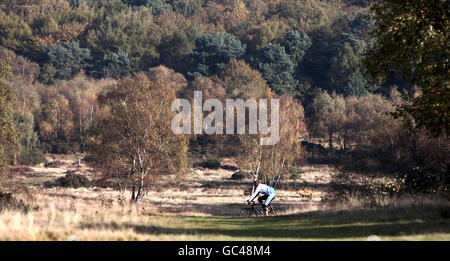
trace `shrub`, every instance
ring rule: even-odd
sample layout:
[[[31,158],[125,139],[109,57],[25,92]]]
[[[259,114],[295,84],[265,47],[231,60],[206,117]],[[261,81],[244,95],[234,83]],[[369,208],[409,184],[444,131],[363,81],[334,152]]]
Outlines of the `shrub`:
[[[114,181],[106,178],[104,177],[102,177],[102,178],[94,180],[93,179],[90,183],[91,186],[103,188],[112,188],[117,189],[119,188],[117,182]]]
[[[232,170],[230,171],[236,170],[239,168],[237,167],[232,165],[226,164],[222,165],[219,167],[226,170]]]
[[[44,167],[49,168],[56,168],[60,167],[64,165],[64,163],[60,161],[51,161],[53,162],[48,162],[44,164]]]
[[[423,169],[418,167],[410,171],[400,178],[404,183],[405,189],[411,192],[422,193],[440,193],[446,195],[448,195],[450,184],[450,179],[448,174],[435,171],[427,169]]]
[[[35,148],[25,153],[20,156],[19,162],[24,165],[36,165],[43,162],[46,162],[45,156],[43,152],[40,150],[36,148]]]
[[[364,206],[369,208],[374,207],[382,206],[386,200],[401,196],[404,191],[403,181],[398,179],[386,178],[364,181],[364,184],[353,183],[346,186],[336,186],[334,191],[327,192],[320,202],[323,204],[332,206],[336,205],[349,203],[355,200]]]
[[[439,209],[440,216],[445,219],[449,219],[450,217],[450,207],[448,206],[441,206]]]
[[[345,191],[333,191],[335,192],[330,192],[328,193],[321,199],[320,204],[325,205],[335,206],[335,205],[347,203],[350,201],[350,195]]]
[[[218,160],[214,159],[209,159],[205,161],[203,165],[205,168],[214,169],[219,169],[220,167],[220,162]]]
[[[92,184],[91,183],[88,178],[82,175],[71,172],[68,172],[65,177],[61,177],[56,180],[53,182],[48,182],[43,185],[46,187],[68,187],[75,188],[84,187],[88,187]]]
[[[208,155],[206,159],[201,165],[202,167],[210,169],[219,169],[221,165],[220,163],[220,159],[217,156],[213,155]]]
[[[292,166],[290,170],[290,179],[295,180],[299,179],[300,178],[303,171],[301,170],[302,169],[296,166]]]
[[[247,178],[249,175],[250,174],[246,172],[239,170],[241,171],[238,171],[232,174],[231,179],[234,180],[241,180]]]
[[[369,183],[362,187],[361,192],[364,202],[370,206],[378,206],[386,199],[398,196],[403,192],[403,181],[396,179],[382,179],[384,180],[373,181]]]
[[[220,187],[220,184],[217,183],[212,181],[206,181],[202,183],[201,187],[206,188],[216,188]]]
[[[8,193],[0,192],[0,213],[3,209],[7,209],[18,210],[26,213],[30,211],[37,210],[40,208],[37,206],[32,206],[24,203],[23,200],[14,198],[12,194]]]
[[[42,151],[57,154],[69,154],[78,152],[80,150],[79,145],[78,143],[74,142],[69,143],[62,141],[52,141],[48,142],[43,142],[42,145]]]

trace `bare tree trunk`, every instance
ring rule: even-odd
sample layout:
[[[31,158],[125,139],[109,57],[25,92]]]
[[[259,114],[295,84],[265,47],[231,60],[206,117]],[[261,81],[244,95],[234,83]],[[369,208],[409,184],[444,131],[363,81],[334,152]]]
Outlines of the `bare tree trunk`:
[[[280,168],[276,182],[274,183],[272,187],[275,187],[278,183],[281,177],[283,169],[284,169],[285,160],[287,159],[283,158],[282,164]]]
[[[343,148],[345,152],[347,149],[347,134],[345,134],[343,138]]]
[[[262,151],[260,147],[260,153],[257,166],[256,171],[254,174],[254,177],[252,187],[252,194],[253,194],[256,188],[254,185],[254,182],[258,180],[259,176],[259,172],[262,158]]]
[[[341,150],[345,149],[344,148],[343,141],[342,141],[340,136],[338,136],[337,139],[337,141],[339,145]]]
[[[81,117],[81,109],[79,112],[79,124],[80,140],[82,146],[81,149],[82,151],[80,152],[85,152],[85,144],[83,134],[83,127]]]
[[[89,122],[90,120],[90,124],[93,120],[93,115],[94,107],[92,104],[91,108],[90,117]]]
[[[136,197],[135,201],[136,203],[140,203],[142,200],[142,196],[143,198],[142,193],[142,187],[139,185],[138,191]]]
[[[135,188],[136,190],[135,186],[135,182],[133,180],[131,191],[132,195],[131,196],[131,201],[134,202],[136,201]]]
[[[332,138],[333,132],[330,128],[329,133],[329,149],[332,150],[333,149]]]
[[[139,203],[143,200],[144,192],[143,194],[144,186],[144,182],[145,174],[142,174],[141,173],[139,186],[137,194],[135,201],[138,203]]]

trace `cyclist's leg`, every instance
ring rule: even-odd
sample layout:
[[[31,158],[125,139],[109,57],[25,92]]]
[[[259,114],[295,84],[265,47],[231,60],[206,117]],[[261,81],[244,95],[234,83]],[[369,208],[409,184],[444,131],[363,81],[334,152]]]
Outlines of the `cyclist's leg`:
[[[275,194],[272,194],[268,195],[267,199],[265,201],[265,206],[267,207],[275,197]]]
[[[264,195],[260,197],[259,196],[258,201],[261,205],[264,211],[266,211],[266,206],[263,201],[263,200],[266,201],[268,200],[266,199],[270,196],[268,195]]]

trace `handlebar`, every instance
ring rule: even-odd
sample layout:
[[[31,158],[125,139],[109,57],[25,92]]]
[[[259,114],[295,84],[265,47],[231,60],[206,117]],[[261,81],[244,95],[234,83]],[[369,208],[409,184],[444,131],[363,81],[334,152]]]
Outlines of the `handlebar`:
[[[252,201],[245,204],[245,205],[250,207],[254,205],[255,203],[256,202]]]

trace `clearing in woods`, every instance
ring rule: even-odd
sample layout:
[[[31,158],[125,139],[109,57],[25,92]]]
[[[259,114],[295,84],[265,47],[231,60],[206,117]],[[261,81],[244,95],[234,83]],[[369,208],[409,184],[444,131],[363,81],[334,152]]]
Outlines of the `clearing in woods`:
[[[173,177],[167,177],[152,186],[143,203],[132,206],[128,204],[129,192],[122,195],[113,189],[96,187],[82,188],[63,188],[59,187],[45,188],[42,183],[64,176],[67,171],[75,171],[93,179],[92,171],[83,165],[77,166],[75,156],[52,156],[49,161],[59,163],[50,166],[20,167],[13,168],[10,174],[13,180],[15,193],[27,203],[38,205],[40,209],[26,214],[15,211],[4,211],[0,213],[0,240],[259,240],[366,240],[369,235],[377,235],[383,240],[450,240],[450,230],[448,213],[444,213],[448,206],[447,202],[438,203],[424,199],[423,201],[401,201],[383,208],[371,209],[354,206],[346,206],[331,209],[320,206],[320,201],[325,192],[331,188],[330,179],[336,172],[330,167],[323,165],[303,166],[301,176],[295,180],[286,180],[282,189],[278,188],[274,205],[280,215],[273,217],[241,218],[239,212],[249,194],[248,189],[251,179],[237,180],[230,179],[234,171],[227,170],[193,169],[181,182]]]

